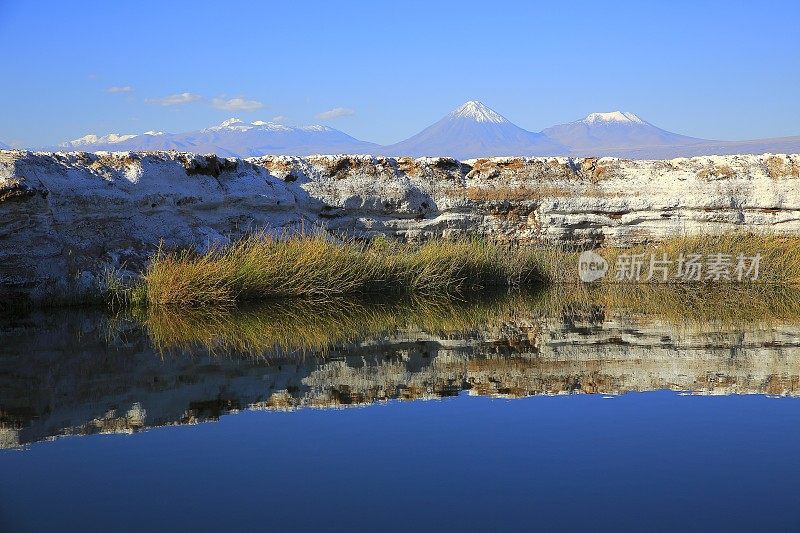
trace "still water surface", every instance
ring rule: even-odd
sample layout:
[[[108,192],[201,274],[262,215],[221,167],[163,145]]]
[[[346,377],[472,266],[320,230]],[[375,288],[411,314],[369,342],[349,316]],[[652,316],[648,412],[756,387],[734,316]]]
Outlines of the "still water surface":
[[[158,529],[395,530],[593,529],[790,530],[800,529],[800,458],[800,320],[678,323],[674,315],[640,314],[594,306],[566,313],[517,297],[413,310],[346,304],[332,309],[272,306],[225,316],[111,316],[100,310],[35,313],[3,320],[0,360],[0,530]]]

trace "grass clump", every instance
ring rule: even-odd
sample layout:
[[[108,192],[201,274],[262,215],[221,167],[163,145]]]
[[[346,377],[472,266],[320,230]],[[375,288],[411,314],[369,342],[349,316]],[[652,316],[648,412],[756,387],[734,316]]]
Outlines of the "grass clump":
[[[324,234],[298,235],[277,239],[264,232],[248,236],[227,246],[200,253],[190,251],[166,252],[160,249],[145,271],[140,286],[132,291],[133,299],[152,305],[178,304],[191,306],[230,305],[249,300],[294,297],[322,299],[351,294],[406,294],[427,295],[458,294],[468,290],[497,286],[521,286],[544,281],[545,275],[535,249],[517,248],[475,240],[453,242],[433,241],[422,244],[392,243],[382,239],[365,242],[350,240],[333,240]]]
[[[234,288],[228,265],[213,254],[196,254],[187,250],[171,253],[160,250],[145,271],[143,282],[132,290],[131,299],[133,303],[146,303],[158,305],[176,302],[191,306],[218,305],[232,305],[234,301]]]
[[[433,240],[420,244],[405,243],[376,238],[371,241],[335,240],[325,233],[300,234],[279,239],[263,232],[250,235],[227,246],[215,248],[203,253],[192,251],[159,251],[147,267],[139,283],[125,292],[124,299],[133,304],[199,306],[232,306],[244,301],[301,297],[316,301],[349,295],[376,294],[394,297],[408,295],[441,297],[494,287],[520,287],[536,285],[580,284],[578,276],[578,253],[553,247],[533,246],[514,246],[471,239],[453,241]],[[647,269],[650,258],[669,257],[675,264],[678,256],[696,254],[704,258],[723,253],[734,260],[741,254],[748,257],[760,254],[759,278],[746,284],[764,287],[770,285],[794,286],[800,283],[800,237],[733,233],[720,236],[679,237],[631,248],[602,248],[595,250],[608,261],[609,271],[603,279],[592,285],[651,285],[668,284],[684,286],[691,296],[700,287],[736,284],[737,279],[691,281],[670,275],[668,280],[656,276],[648,282]],[[644,259],[642,274],[636,281],[617,279],[615,266],[621,254],[640,254]]]

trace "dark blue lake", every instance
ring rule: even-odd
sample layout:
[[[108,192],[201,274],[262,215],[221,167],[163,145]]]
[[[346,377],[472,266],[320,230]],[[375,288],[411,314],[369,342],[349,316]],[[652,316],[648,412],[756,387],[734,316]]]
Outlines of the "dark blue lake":
[[[356,338],[337,337],[324,350],[303,337],[303,348],[282,342],[247,354],[224,343],[220,332],[214,337],[226,351],[189,340],[165,347],[163,325],[111,320],[99,311],[35,314],[5,324],[0,359],[1,450],[0,529],[6,531],[79,530],[373,530],[406,531],[463,530],[800,530],[800,493],[794,488],[800,476],[800,328],[791,324],[681,327],[664,320],[620,316],[546,317],[516,309],[478,327],[440,320],[435,327],[405,324]],[[284,338],[302,336],[282,329]]]

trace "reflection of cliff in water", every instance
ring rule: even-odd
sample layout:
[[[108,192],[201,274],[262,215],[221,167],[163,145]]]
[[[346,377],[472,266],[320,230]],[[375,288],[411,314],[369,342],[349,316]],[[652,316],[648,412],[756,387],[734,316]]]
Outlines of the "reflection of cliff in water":
[[[667,389],[705,394],[761,394],[794,396],[800,394],[800,324],[790,321],[735,327],[677,327],[667,320],[607,311],[555,316],[536,311],[536,306],[518,306],[519,302],[510,308],[493,304],[483,311],[484,326],[452,330],[440,321],[435,327],[396,323],[385,331],[361,338],[339,341],[323,351],[313,349],[295,350],[285,346],[248,354],[214,351],[201,346],[156,350],[146,328],[132,320],[114,321],[101,311],[39,312],[3,323],[0,360],[0,447],[11,447],[60,435],[135,431],[154,426],[197,423],[243,409],[291,409],[303,407],[336,407],[398,399],[438,398],[467,391],[471,394],[507,397],[579,393],[621,394],[630,391]],[[476,309],[454,309],[454,316],[472,316]]]

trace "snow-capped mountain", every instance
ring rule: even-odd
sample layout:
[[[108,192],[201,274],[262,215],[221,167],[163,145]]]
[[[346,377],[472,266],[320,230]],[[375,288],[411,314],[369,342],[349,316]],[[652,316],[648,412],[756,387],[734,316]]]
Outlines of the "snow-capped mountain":
[[[0,141],[0,150],[7,150],[11,149],[11,146]]]
[[[583,119],[545,129],[542,133],[548,137],[569,147],[574,152],[590,155],[609,155],[615,150],[627,150],[671,146],[689,146],[707,141],[677,134],[659,128],[630,112],[615,111],[609,112],[591,113]]]
[[[528,131],[517,126],[499,114],[478,101],[468,101],[437,122],[410,138],[393,145],[385,147],[382,151],[390,155],[427,156],[449,156],[461,159],[489,156],[518,155],[552,155],[569,153],[569,149],[558,142],[538,133]]]
[[[200,131],[189,137],[198,145],[207,147],[207,151],[218,151],[211,148],[216,147],[229,153],[245,157],[272,154],[295,155],[353,153],[368,153],[377,149],[378,145],[356,139],[336,129],[320,125],[293,127],[273,122],[257,121],[246,123],[238,119],[232,118],[218,125]]]
[[[670,132],[657,127],[631,112],[613,111],[615,112],[593,113],[580,120],[547,128],[541,133],[569,147],[571,156],[606,156],[642,159],[663,159],[704,155],[746,154],[751,153],[757,154],[769,152],[778,153],[795,153],[800,151],[800,137],[789,137],[740,141],[721,141],[696,138]]]
[[[112,133],[101,136],[91,134],[60,144],[59,148],[71,150],[100,150],[99,146],[123,145],[127,141],[137,138],[140,139],[136,142],[141,142],[145,140],[147,136],[156,135],[160,132],[147,132],[141,135],[133,134],[118,134]]]
[[[89,135],[60,145],[58,149],[67,150],[100,151],[177,150],[204,153],[215,153],[222,156],[246,157],[273,154],[296,155],[350,153],[365,153],[376,151],[377,145],[356,139],[336,129],[319,125],[296,127],[258,120],[248,123],[236,118],[231,118],[218,125],[196,131],[178,134],[150,131],[140,135],[127,135],[111,134],[103,136]]]
[[[396,144],[385,146],[359,140],[331,127],[317,125],[297,127],[259,120],[247,122],[234,118],[204,129],[178,134],[151,131],[141,134],[127,134],[87,135],[48,150],[102,151],[173,150],[243,157],[274,154],[297,155],[324,154],[380,154],[394,156],[449,156],[461,159],[494,156],[607,156],[644,159],[659,159],[717,154],[756,153],[800,153],[800,136],[742,141],[718,141],[695,138],[670,132],[657,127],[633,113],[620,111],[591,113],[581,120],[554,126],[537,133],[520,128],[498,113],[477,101],[468,101],[440,120],[412,137]],[[0,143],[0,149],[11,148]]]

